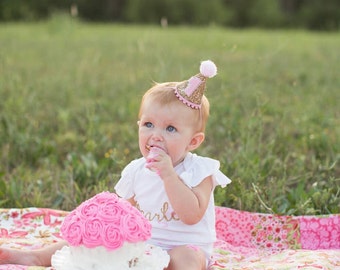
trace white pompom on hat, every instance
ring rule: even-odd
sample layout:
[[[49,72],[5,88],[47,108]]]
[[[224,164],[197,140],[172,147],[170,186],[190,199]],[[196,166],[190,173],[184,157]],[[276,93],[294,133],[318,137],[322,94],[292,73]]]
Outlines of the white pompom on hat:
[[[207,60],[202,62],[201,61],[200,69],[200,73],[205,77],[210,78],[214,77],[217,73],[217,68],[215,64],[211,60]]]
[[[204,92],[206,88],[206,82],[207,78],[213,78],[217,73],[217,68],[215,64],[211,60],[201,61],[200,69],[200,73],[197,74],[191,77],[189,80],[181,82],[176,86],[174,90],[177,97],[185,104],[190,107],[194,109],[200,109],[201,107],[202,99]]]

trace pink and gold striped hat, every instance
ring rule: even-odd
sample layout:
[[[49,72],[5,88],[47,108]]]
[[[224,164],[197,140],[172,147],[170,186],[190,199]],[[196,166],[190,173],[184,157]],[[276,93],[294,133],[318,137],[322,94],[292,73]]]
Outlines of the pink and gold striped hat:
[[[200,73],[193,76],[188,80],[181,82],[176,86],[174,90],[177,97],[185,104],[190,107],[194,109],[200,109],[203,95],[206,88],[206,82],[207,78],[213,78],[217,73],[217,68],[215,64],[211,60],[201,61],[200,69]]]

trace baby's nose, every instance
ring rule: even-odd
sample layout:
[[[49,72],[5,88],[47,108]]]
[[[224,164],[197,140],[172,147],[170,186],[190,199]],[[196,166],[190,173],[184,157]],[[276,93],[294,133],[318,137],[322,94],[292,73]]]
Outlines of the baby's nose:
[[[152,135],[152,139],[156,141],[163,141],[163,135],[161,130],[154,130],[153,134]]]

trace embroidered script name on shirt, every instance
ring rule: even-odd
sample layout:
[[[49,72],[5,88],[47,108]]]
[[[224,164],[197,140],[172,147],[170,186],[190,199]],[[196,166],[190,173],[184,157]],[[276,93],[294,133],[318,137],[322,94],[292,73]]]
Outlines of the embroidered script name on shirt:
[[[160,222],[163,221],[168,221],[176,220],[176,221],[180,220],[174,211],[172,211],[171,213],[167,213],[169,212],[169,204],[168,202],[164,202],[162,207],[160,209],[160,213],[145,212],[145,211],[141,209],[141,208],[137,201],[136,206],[136,208],[150,221],[156,220]]]

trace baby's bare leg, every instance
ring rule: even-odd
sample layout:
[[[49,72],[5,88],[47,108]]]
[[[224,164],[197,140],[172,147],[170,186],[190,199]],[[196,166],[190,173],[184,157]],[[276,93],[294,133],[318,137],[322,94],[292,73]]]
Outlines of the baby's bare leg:
[[[37,250],[24,250],[4,248],[0,248],[0,264],[16,264],[32,266],[51,266],[51,258],[53,254],[67,244],[64,240]]]
[[[206,260],[204,252],[199,248],[194,246],[180,246],[173,249],[168,252],[170,256],[170,262],[168,268],[165,269],[168,270],[180,270],[184,269],[189,270],[206,270]]]

